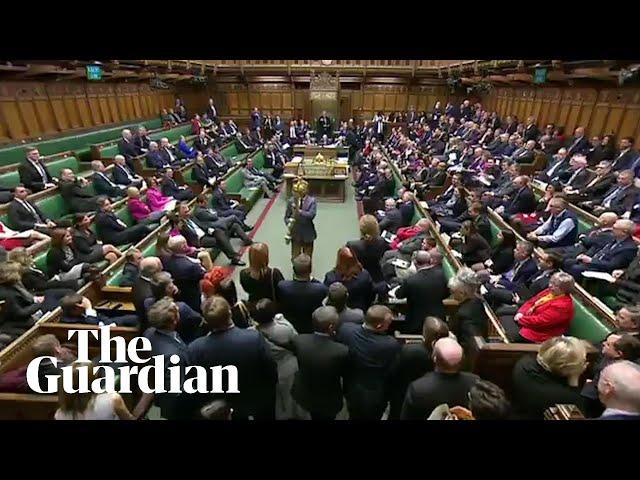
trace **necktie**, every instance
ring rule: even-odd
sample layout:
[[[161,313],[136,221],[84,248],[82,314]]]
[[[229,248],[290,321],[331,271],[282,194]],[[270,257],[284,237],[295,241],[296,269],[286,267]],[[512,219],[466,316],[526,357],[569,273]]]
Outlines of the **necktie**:
[[[42,219],[35,209],[30,203],[26,201],[22,201],[22,203],[29,212],[31,213],[38,223],[44,223]]]
[[[37,161],[36,162],[32,162],[32,163],[39,173],[40,174],[43,181],[47,182],[48,178],[44,169],[41,164]]]

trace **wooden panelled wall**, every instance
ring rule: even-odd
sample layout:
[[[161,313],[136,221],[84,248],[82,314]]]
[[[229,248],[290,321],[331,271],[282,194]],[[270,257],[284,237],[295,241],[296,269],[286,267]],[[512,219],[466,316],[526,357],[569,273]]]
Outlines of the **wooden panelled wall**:
[[[152,90],[148,84],[126,83],[91,83],[77,82],[0,82],[0,142],[5,142],[49,136],[70,131],[95,127],[132,120],[157,116],[163,108],[173,108],[175,98],[173,90]]]
[[[601,135],[615,133],[618,139],[624,136],[633,136],[636,140],[636,145],[640,145],[640,89],[622,88],[617,89],[569,88],[531,87],[527,88],[499,88],[483,98],[482,102],[489,111],[495,110],[503,118],[510,114],[516,114],[521,122],[529,115],[536,117],[538,125],[552,123],[565,128],[565,134],[570,135],[577,126],[584,126],[588,135]]]
[[[211,95],[215,100],[217,109],[223,115],[248,117],[255,106],[263,112],[281,116],[285,119],[302,116],[308,120],[311,114],[308,87],[300,88],[288,83],[255,83],[245,84],[219,83],[217,85],[178,87],[177,95],[184,100],[189,111],[203,112]],[[407,110],[412,105],[418,110],[431,110],[438,99],[444,103],[452,98],[447,87],[439,86],[412,86],[373,84],[366,84],[362,86],[344,87],[340,89],[340,98],[342,117],[348,116],[359,120],[372,118],[373,114],[379,110],[389,113],[399,110]]]

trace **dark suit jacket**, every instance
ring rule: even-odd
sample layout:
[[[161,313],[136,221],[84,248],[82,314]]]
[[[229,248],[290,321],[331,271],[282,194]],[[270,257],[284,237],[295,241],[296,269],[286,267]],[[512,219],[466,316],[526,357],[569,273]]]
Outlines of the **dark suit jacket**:
[[[468,406],[468,395],[470,390],[480,378],[476,375],[468,372],[460,372],[453,374],[434,371],[429,373],[409,384],[401,413],[401,420],[425,420],[438,405],[445,403],[451,406]]]
[[[137,314],[140,319],[142,328],[146,327],[146,311],[144,303],[147,298],[152,298],[153,296],[151,288],[151,283],[142,277],[138,277],[132,288],[133,301]]]
[[[158,150],[154,151],[149,150],[145,156],[146,165],[150,168],[160,169],[172,166],[171,165],[170,162],[166,161]]]
[[[214,209],[219,210],[227,210],[232,208],[229,198],[226,195],[220,188],[217,187],[213,190],[211,202]]]
[[[49,276],[52,276],[60,272],[67,272],[74,266],[82,262],[79,259],[75,251],[74,259],[70,262],[66,260],[64,253],[61,249],[51,247],[47,253],[47,267]]]
[[[519,213],[530,213],[534,212],[537,204],[535,196],[531,188],[523,188],[513,194],[511,201],[505,210],[507,214],[512,215]]]
[[[107,244],[112,244],[117,245],[118,243],[114,235],[127,229],[129,227],[121,225],[118,221],[118,217],[113,213],[107,213],[100,210],[95,216],[95,220],[94,220],[96,231],[99,236],[99,238]]]
[[[124,190],[117,186],[113,186],[101,175],[95,172],[92,176],[92,181],[95,192],[99,195],[105,195],[111,197],[116,197],[124,195]],[[107,172],[103,174],[108,176]]]
[[[612,167],[613,171],[619,171],[631,168],[635,161],[638,157],[638,152],[633,149],[631,149],[621,155],[619,153],[613,160]]]
[[[403,345],[392,366],[389,376],[390,406],[389,420],[399,420],[403,403],[408,388],[411,383],[429,372],[433,370],[432,352],[422,343],[416,344],[411,343]]]
[[[546,409],[557,404],[575,404],[584,411],[584,402],[579,388],[567,385],[566,380],[553,375],[540,366],[533,355],[524,355],[516,364],[512,373],[513,389],[512,402],[519,417],[530,419],[541,420]]]
[[[8,216],[10,224],[19,231],[23,231],[33,229],[35,223],[40,221],[45,222],[49,219],[48,218],[35,203],[30,202],[26,200],[35,210],[40,217],[39,221],[19,200],[13,200],[9,205],[8,212]]]
[[[388,385],[390,369],[401,347],[395,338],[389,335],[377,333],[359,324],[353,323],[344,323],[339,327],[337,340],[349,347],[349,365],[348,374],[344,383],[345,395],[350,405],[356,406],[360,408],[368,406],[367,411],[379,410],[381,415],[388,397]]]
[[[0,313],[0,332],[3,325],[8,325],[28,328],[33,324],[31,316],[44,306],[40,303],[34,303],[33,297],[25,289],[20,290],[13,285],[0,285],[0,300],[6,301]]]
[[[610,173],[598,180],[591,186],[587,186],[580,190],[579,194],[589,197],[588,199],[602,199],[606,193],[615,182],[616,178],[614,174]],[[589,185],[588,181],[585,185]]]
[[[136,149],[136,153],[139,155],[143,153],[142,149],[148,150],[151,140],[149,136],[143,136],[135,135],[133,138],[133,143]]]
[[[185,374],[185,368],[191,364],[188,352],[188,345],[182,341],[178,341],[166,331],[151,327],[144,332],[144,336],[151,342],[151,348],[150,356],[162,355],[165,360],[165,382],[167,386],[170,378],[168,367],[174,365],[169,363],[169,358],[173,355],[177,355],[179,359],[180,378],[184,382]],[[184,407],[183,403],[185,399],[186,393],[178,394],[163,393],[154,395],[154,404],[160,408],[162,417],[166,419],[181,419],[188,418],[188,415],[184,415]]]
[[[380,264],[383,254],[390,248],[388,243],[381,237],[378,237],[370,241],[364,240],[351,241],[346,244],[354,253],[362,265],[371,275],[373,282],[379,282],[383,280],[383,276]]]
[[[47,177],[45,180],[29,160],[25,159],[18,167],[18,171],[21,183],[33,192],[38,192],[44,190],[45,183],[50,183],[53,178],[46,166],[44,162],[39,162],[43,169]]]
[[[203,278],[205,271],[202,266],[186,256],[178,255],[173,255],[167,260],[165,268],[172,276],[176,285],[180,291],[179,296],[179,300],[183,301],[196,311],[200,313],[201,309],[200,287],[199,281]]]
[[[327,272],[324,279],[324,283],[327,287],[336,282],[342,283],[347,289],[349,293],[348,302],[348,306],[352,308],[358,308],[366,312],[375,296],[371,277],[367,270],[363,269],[357,276],[350,280],[346,280],[334,270]]]
[[[321,305],[328,292],[328,288],[322,283],[316,280],[308,281],[293,280],[284,280],[279,283],[276,290],[276,295],[279,304],[285,317],[296,329],[300,333],[309,333],[313,332],[312,323],[312,312]]]
[[[628,211],[631,211],[637,200],[640,190],[632,184],[616,195],[611,202],[609,210],[621,215]],[[613,185],[610,189],[604,196],[602,200],[605,198],[617,188],[617,185]]]
[[[567,158],[571,157],[575,154],[580,153],[587,154],[589,150],[590,146],[589,142],[587,138],[583,136],[576,144],[575,139],[576,138],[572,138],[567,144]]]
[[[193,365],[204,366],[208,371],[211,367],[232,365],[236,367],[238,374],[238,393],[215,395],[219,398],[224,398],[234,410],[234,415],[241,418],[252,415],[259,419],[273,419],[275,414],[275,388],[278,380],[277,365],[263,336],[257,330],[242,329],[233,327],[227,330],[213,333],[195,340],[188,347],[189,356]],[[195,394],[191,396],[196,403],[196,408],[211,398],[211,394],[203,395]]]
[[[298,217],[295,221],[292,231],[291,237],[293,242],[310,243],[314,241],[317,237],[317,235],[313,221],[316,215],[317,205],[315,198],[307,195],[304,199]],[[285,223],[293,216],[293,205],[296,200],[295,198],[291,198],[288,202],[285,214]]]
[[[403,225],[402,215],[399,209],[395,208],[385,212],[385,216],[379,221],[380,231],[382,232],[386,230],[387,231],[395,234],[398,228],[402,227]]]
[[[341,381],[345,376],[347,371],[349,350],[346,346],[333,340],[329,337],[315,334],[300,334],[293,339],[293,348],[298,361],[298,366],[291,392],[294,399],[307,411],[334,417],[341,409],[343,405],[343,394]]]
[[[528,282],[531,277],[535,274],[537,270],[537,266],[535,260],[532,258],[528,258],[518,269],[510,282],[504,277],[500,280],[500,284],[509,290],[514,291],[520,286]]]
[[[408,333],[421,333],[424,320],[427,316],[434,316],[440,318],[444,318],[444,308],[442,301],[449,296],[449,290],[447,286],[447,281],[441,266],[437,266],[431,268],[419,270],[416,274],[404,279],[396,292],[396,298],[406,298],[408,305],[408,312],[406,316],[406,326],[403,330]]]
[[[89,212],[97,210],[97,197],[88,191],[88,186],[84,187],[80,186],[77,182],[69,182],[61,180],[58,186],[62,197],[68,204],[72,212]]]
[[[574,178],[573,176],[575,172],[571,173],[571,174],[565,186],[569,186],[576,190],[579,190],[589,183],[589,181],[593,178],[593,174],[585,168],[586,169],[582,169]],[[571,183],[568,181],[572,179]]]
[[[459,342],[468,352],[473,336],[481,336],[486,338],[488,334],[488,321],[482,301],[478,298],[475,298],[467,300],[459,305],[456,315],[458,320],[457,327],[454,332]]]
[[[536,125],[534,124],[526,127],[524,132],[523,139],[525,143],[530,140],[535,140],[536,142],[538,138],[540,134],[540,133]]]
[[[593,270],[607,272],[612,272],[613,270],[626,268],[631,262],[637,254],[638,250],[637,246],[632,238],[626,238],[623,242],[619,243],[613,240],[603,247],[595,246],[587,252],[587,255],[593,256],[592,261],[588,266],[589,270]]]
[[[131,165],[131,159],[139,154],[136,146],[133,141],[127,142],[123,139],[118,142],[118,149],[119,153],[125,157],[127,164]]]
[[[166,177],[161,181],[161,190],[164,196],[174,197],[180,193],[181,191],[175,179]]]
[[[123,168],[127,170],[132,177],[136,175],[131,171],[128,166],[124,165],[122,168],[118,165],[114,165],[113,174],[113,178],[115,183],[119,185],[129,185],[137,183],[141,183],[134,180],[130,180]]]
[[[197,163],[193,165],[192,174],[193,179],[197,182],[204,187],[209,186],[209,177],[212,176],[210,171],[207,169],[206,165],[204,166]]]

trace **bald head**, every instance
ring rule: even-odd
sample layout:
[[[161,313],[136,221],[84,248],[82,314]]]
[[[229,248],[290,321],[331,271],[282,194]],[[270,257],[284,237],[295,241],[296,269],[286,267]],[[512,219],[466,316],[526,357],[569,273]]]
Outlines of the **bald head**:
[[[614,363],[603,369],[597,386],[601,402],[608,408],[612,408],[636,414],[640,413],[640,366],[630,361],[625,360]]]
[[[605,212],[598,217],[598,224],[599,224],[601,228],[609,228],[613,226],[616,222],[618,220],[618,216],[616,213],[612,212]]]
[[[315,310],[312,315],[312,319],[314,331],[322,333],[331,334],[335,331],[338,325],[339,319],[338,311],[332,306],[322,306]]]
[[[417,269],[420,269],[431,265],[431,256],[429,252],[427,251],[421,250],[416,253],[416,254],[414,262]]]
[[[155,274],[161,271],[163,267],[161,261],[158,257],[146,257],[141,260],[140,265],[140,274],[145,277],[149,278]]]
[[[448,373],[455,373],[459,371],[462,363],[463,355],[463,350],[459,343],[455,340],[447,337],[438,339],[434,344],[433,353],[435,366],[438,371]]]

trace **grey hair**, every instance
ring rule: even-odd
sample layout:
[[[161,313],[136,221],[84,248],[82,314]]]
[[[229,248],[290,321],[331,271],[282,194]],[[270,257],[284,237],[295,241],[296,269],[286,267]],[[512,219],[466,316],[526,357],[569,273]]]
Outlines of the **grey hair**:
[[[147,314],[148,321],[149,325],[158,329],[163,329],[167,327],[173,318],[172,306],[173,308],[175,306],[175,302],[169,297],[163,297],[151,306]]]
[[[575,282],[574,278],[570,275],[564,272],[557,272],[550,277],[550,283],[554,283],[563,293],[568,294],[572,293],[575,286]]]
[[[449,289],[459,291],[464,293],[466,297],[471,298],[478,292],[481,283],[476,272],[467,267],[462,267],[456,274],[456,275],[449,280],[448,285]]]

